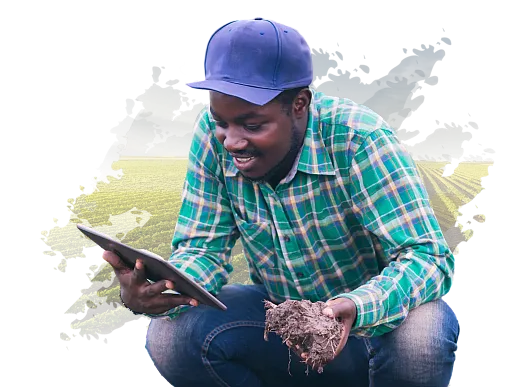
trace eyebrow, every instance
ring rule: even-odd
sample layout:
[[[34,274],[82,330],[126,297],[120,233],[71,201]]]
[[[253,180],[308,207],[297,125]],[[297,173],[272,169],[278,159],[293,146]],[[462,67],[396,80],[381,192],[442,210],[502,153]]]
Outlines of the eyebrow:
[[[265,115],[253,112],[248,112],[250,113],[245,113],[238,116],[234,118],[235,123],[241,123],[245,121],[246,120],[254,118],[260,118],[265,117]],[[216,120],[220,120],[220,116],[213,110],[211,106],[210,107],[210,111],[212,115]]]

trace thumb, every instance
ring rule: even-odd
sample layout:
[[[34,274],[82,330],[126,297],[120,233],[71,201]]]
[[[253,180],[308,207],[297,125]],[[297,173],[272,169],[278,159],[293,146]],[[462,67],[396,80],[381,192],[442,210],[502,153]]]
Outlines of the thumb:
[[[337,311],[333,306],[329,306],[324,309],[323,310],[323,314],[331,318],[337,318],[338,316]]]
[[[345,308],[345,299],[343,299],[339,298],[339,299],[330,300],[326,302],[326,308],[324,308],[323,313],[324,314],[332,318],[339,318],[342,314]]]

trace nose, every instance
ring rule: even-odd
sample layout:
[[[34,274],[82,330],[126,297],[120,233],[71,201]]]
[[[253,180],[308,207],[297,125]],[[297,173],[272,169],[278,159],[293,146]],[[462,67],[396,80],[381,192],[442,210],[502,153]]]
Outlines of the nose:
[[[223,145],[226,150],[231,153],[238,153],[247,149],[248,142],[243,136],[240,130],[235,128],[230,125],[225,131]]]

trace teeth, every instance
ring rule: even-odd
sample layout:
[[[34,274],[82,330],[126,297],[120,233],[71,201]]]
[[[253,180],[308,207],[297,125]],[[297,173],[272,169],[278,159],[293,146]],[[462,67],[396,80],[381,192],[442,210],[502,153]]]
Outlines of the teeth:
[[[242,158],[236,157],[236,159],[240,162],[246,162],[252,159],[254,157]]]

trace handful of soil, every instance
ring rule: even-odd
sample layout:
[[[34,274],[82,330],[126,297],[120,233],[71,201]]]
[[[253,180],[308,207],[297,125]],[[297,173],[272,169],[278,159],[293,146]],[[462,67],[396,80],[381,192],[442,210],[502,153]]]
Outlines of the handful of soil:
[[[292,300],[288,300],[278,305],[274,304],[266,300],[264,302],[266,309],[266,321],[264,335],[264,339],[268,341],[268,332],[274,332],[281,337],[286,345],[288,340],[293,347],[297,345],[308,354],[307,364],[311,365],[313,369],[317,369],[318,373],[323,373],[323,366],[333,358],[339,344],[343,327],[340,322],[325,315],[321,312],[327,307],[325,303],[320,301],[313,303],[307,300],[298,301]]]

